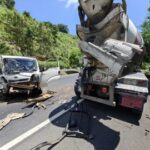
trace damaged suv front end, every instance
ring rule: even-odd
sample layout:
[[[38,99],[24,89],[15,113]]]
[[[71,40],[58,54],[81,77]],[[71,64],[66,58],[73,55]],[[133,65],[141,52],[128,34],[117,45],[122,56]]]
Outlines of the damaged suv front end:
[[[14,90],[25,90],[30,92],[35,91],[41,91],[40,85],[41,75],[39,68],[38,62],[37,62],[36,58],[27,57],[15,56],[0,56],[0,88],[1,94],[5,95],[9,94],[10,88]]]

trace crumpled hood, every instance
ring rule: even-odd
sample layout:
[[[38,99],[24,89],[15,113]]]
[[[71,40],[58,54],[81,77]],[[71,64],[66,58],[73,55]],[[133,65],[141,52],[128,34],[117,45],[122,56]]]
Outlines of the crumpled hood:
[[[11,75],[7,75],[7,77],[6,77],[8,81],[9,82],[13,82],[22,81],[26,82],[30,81],[30,79],[33,74],[38,74],[36,73],[18,73],[20,74]]]

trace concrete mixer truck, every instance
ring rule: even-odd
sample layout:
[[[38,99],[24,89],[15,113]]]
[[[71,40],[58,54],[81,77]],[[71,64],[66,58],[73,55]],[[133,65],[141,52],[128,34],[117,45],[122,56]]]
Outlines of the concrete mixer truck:
[[[79,74],[79,76],[75,84],[74,88],[76,95],[84,99],[93,101],[111,106],[119,106],[126,107],[131,109],[135,112],[140,115],[142,114],[144,104],[147,100],[148,90],[148,80],[144,74],[140,70],[141,65],[143,56],[145,51],[142,37],[133,23],[129,18],[127,14],[127,5],[125,0],[120,3],[116,3],[112,0],[79,0],[79,4],[78,11],[80,20],[80,24],[76,28],[77,34],[80,40],[79,43],[79,47],[83,54],[83,66]]]

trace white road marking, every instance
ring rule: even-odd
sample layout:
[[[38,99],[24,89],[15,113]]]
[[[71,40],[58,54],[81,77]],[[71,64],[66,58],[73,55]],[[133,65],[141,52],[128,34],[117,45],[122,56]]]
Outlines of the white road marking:
[[[0,150],[7,150],[11,148],[17,144],[24,140],[36,132],[50,123],[50,121],[48,118],[47,120],[38,125],[30,130],[21,135],[10,142],[0,148]]]
[[[41,129],[53,121],[57,118],[63,115],[69,111],[74,107],[77,105],[73,104],[69,109],[65,110],[65,109],[60,112],[52,117],[50,118],[38,125],[26,132],[21,135],[8,143],[1,147],[0,146],[0,150],[8,150],[21,142],[27,138]],[[81,99],[79,101],[78,99],[78,104],[84,101],[85,100]]]
[[[53,81],[51,80],[56,80],[60,78],[60,75],[52,77],[49,79],[48,78],[48,82]]]

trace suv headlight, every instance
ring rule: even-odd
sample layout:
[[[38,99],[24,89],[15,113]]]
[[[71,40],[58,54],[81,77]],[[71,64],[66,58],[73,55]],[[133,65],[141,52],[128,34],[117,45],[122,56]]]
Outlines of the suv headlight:
[[[33,82],[39,82],[40,78],[39,79],[39,75],[33,74],[31,77],[30,81]]]

